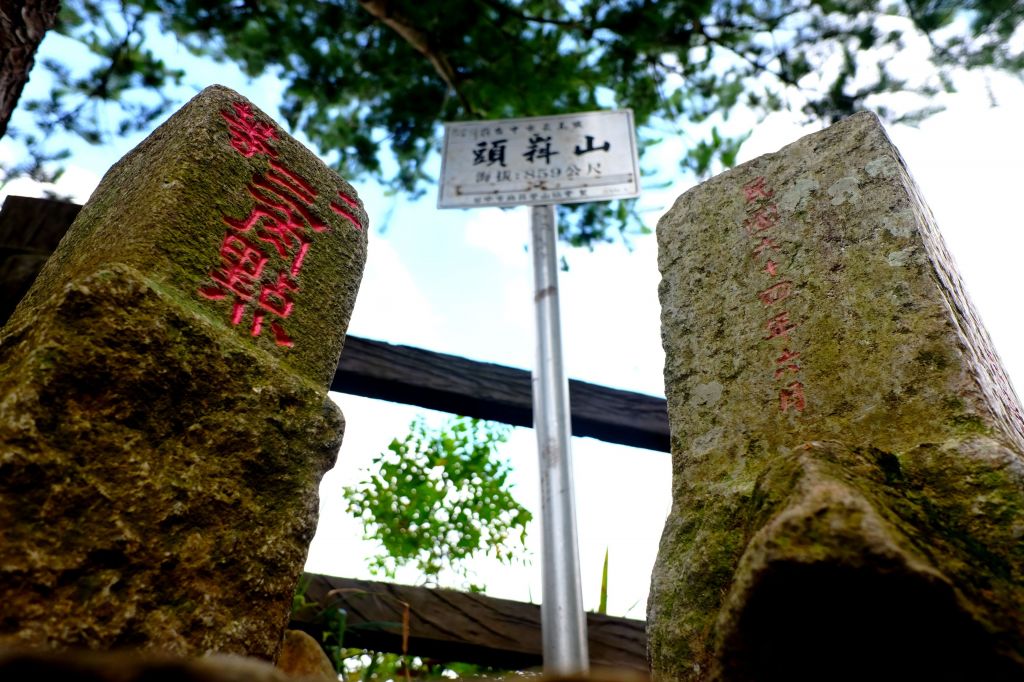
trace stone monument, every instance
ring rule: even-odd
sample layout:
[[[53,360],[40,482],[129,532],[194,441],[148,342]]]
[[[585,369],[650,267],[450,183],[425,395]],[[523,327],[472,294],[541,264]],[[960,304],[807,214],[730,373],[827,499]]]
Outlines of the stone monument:
[[[275,658],[288,620],[293,593],[315,528],[319,480],[334,462],[343,431],[343,417],[325,392],[336,367],[365,261],[367,217],[352,188],[248,101],[224,87],[206,88],[109,171],[0,334],[0,644],[153,650],[182,656],[215,652]]]
[[[662,538],[648,605],[649,651],[656,680],[985,680],[1024,679],[1024,431],[1018,402],[909,172],[874,115],[862,113],[714,178],[680,197],[658,226],[665,378],[672,435],[673,505]]]

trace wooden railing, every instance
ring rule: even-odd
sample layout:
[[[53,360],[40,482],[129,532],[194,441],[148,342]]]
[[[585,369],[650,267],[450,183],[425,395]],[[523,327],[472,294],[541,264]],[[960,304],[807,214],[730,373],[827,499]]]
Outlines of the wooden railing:
[[[291,626],[321,639],[324,624],[314,616],[326,609],[343,609],[345,613],[344,646],[402,653],[445,661],[467,662],[510,670],[524,670],[541,665],[540,606],[451,590],[405,586],[396,584],[307,574],[306,598],[316,603],[315,608],[299,612]],[[591,666],[647,671],[645,622],[591,613],[586,615]]]

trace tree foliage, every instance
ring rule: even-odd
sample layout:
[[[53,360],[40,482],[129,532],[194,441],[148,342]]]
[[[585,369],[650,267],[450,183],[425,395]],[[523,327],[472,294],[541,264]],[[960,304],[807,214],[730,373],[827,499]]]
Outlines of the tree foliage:
[[[437,583],[443,570],[451,570],[465,581],[470,577],[465,563],[470,557],[487,555],[509,564],[524,554],[526,527],[533,515],[513,498],[508,477],[512,466],[497,457],[497,446],[506,441],[510,427],[465,417],[454,417],[438,428],[431,428],[421,417],[412,422],[409,433],[401,440],[396,439],[374,459],[364,482],[342,490],[349,512],[362,520],[366,539],[380,542],[380,551],[369,559],[371,571],[393,577],[400,566],[415,566],[428,583]],[[293,614],[322,626],[321,641],[342,679],[359,679],[365,682],[418,679],[485,678],[495,673],[493,669],[472,664],[422,658],[406,653],[373,651],[346,645],[347,617],[344,609],[330,603],[321,607],[305,597],[306,584],[300,581],[293,602]],[[407,623],[392,623],[397,627],[407,627]],[[470,584],[469,589],[484,589]]]
[[[1024,58],[1014,37],[1024,13],[1020,0],[591,0],[440,0],[423,4],[409,0],[66,0],[57,30],[85,44],[98,60],[85,74],[52,59],[44,65],[56,77],[49,99],[26,103],[44,136],[63,128],[98,143],[108,133],[144,129],[175,104],[166,92],[185,75],[158,55],[146,38],[157,26],[200,56],[235,62],[250,76],[272,73],[285,83],[281,114],[290,127],[303,133],[349,179],[376,178],[397,192],[421,194],[430,184],[428,159],[438,145],[441,121],[567,113],[600,108],[631,107],[641,130],[641,149],[655,141],[659,128],[677,132],[742,107],[764,114],[786,107],[798,107],[812,119],[830,122],[862,108],[876,109],[887,121],[913,121],[929,113],[927,96],[952,87],[955,69],[989,67],[1021,74]],[[563,216],[563,237],[573,244],[591,244],[636,221],[633,204],[613,202],[578,206]],[[715,131],[705,140],[693,140],[683,166],[699,174],[734,162],[739,141]],[[925,36],[934,71],[916,81],[902,78],[888,67],[910,38]],[[924,96],[916,105],[887,109],[877,96],[897,92]]]
[[[344,490],[349,512],[363,520],[367,538],[381,542],[383,552],[370,559],[371,570],[393,577],[398,566],[415,565],[428,581],[435,582],[443,569],[450,569],[467,578],[465,561],[473,556],[489,555],[509,564],[524,552],[526,527],[533,515],[513,498],[508,480],[511,464],[496,457],[496,447],[507,439],[509,426],[458,416],[435,431],[420,418],[412,422],[409,434],[402,440],[394,439],[385,451],[375,458],[367,481]]]

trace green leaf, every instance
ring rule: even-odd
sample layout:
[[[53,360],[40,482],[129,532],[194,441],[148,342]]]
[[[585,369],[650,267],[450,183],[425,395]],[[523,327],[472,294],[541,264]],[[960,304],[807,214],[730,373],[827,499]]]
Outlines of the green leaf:
[[[608,580],[609,554],[609,548],[606,547],[602,571],[602,575],[599,602],[597,613],[602,614],[607,614]]]
[[[506,564],[525,554],[525,532],[532,515],[513,498],[508,480],[511,469],[509,463],[496,457],[497,446],[506,441],[511,427],[458,416],[435,430],[419,418],[411,423],[409,434],[402,440],[395,439],[374,461],[376,471],[370,472],[363,483],[343,490],[349,512],[363,521],[366,538],[378,541],[382,552],[370,558],[370,570],[393,577],[398,567],[414,565],[428,582],[435,582],[442,571],[448,568],[468,581],[466,561],[477,556],[490,556]]]

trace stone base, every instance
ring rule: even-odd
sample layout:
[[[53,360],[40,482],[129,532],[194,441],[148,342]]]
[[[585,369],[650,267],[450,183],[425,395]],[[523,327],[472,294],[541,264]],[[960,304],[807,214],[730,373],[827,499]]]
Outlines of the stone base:
[[[811,442],[778,459],[760,478],[751,497],[751,528],[759,528],[747,544],[717,623],[716,649],[708,680],[881,680],[939,679],[1016,680],[1024,678],[1024,654],[1019,647],[1024,626],[1024,605],[1019,587],[1024,576],[1024,555],[1020,541],[1020,510],[1024,505],[1024,474],[1015,455],[995,442],[982,438],[958,445],[924,447],[900,457],[872,449],[851,448],[835,442]]]
[[[220,651],[274,659],[289,617],[291,599],[316,524],[319,480],[334,462],[344,428],[340,412],[323,391],[286,370],[269,355],[205,321],[189,307],[194,303],[173,298],[129,267],[115,265],[66,286],[58,299],[40,307],[42,318],[4,329],[0,344],[0,643],[101,649],[129,647],[189,655]]]
[[[297,677],[324,682],[337,682],[339,676],[330,660],[318,642],[311,636],[300,630],[286,630],[281,653],[276,663],[277,667],[291,677]]]
[[[681,196],[658,225],[666,396],[672,436],[673,498],[652,579],[647,618],[650,662],[656,680],[1024,679],[1024,413],[907,167],[874,114],[861,113],[715,177]]]
[[[8,682],[39,682],[43,680],[59,680],[63,682],[177,682],[296,682],[323,682],[321,678],[291,676],[264,661],[235,655],[216,655],[191,659],[162,656],[143,656],[136,652],[45,651],[41,650],[0,648],[0,678]]]

